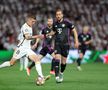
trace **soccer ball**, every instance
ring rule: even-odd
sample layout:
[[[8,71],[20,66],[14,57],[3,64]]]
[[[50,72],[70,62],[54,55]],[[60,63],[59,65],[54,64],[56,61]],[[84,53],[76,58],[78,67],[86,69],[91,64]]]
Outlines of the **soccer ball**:
[[[44,78],[43,78],[39,76],[38,76],[36,80],[36,85],[40,86],[44,84],[45,82]]]

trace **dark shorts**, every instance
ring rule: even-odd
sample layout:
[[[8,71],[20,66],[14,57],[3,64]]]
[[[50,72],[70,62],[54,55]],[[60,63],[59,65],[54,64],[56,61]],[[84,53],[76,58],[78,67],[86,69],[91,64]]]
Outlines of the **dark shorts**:
[[[80,47],[79,46],[78,53],[83,53],[83,55],[84,55],[87,49],[88,48]]]
[[[40,50],[40,54],[44,56],[46,56],[48,54],[52,55],[51,54],[55,51],[50,47],[46,47],[48,46],[44,47]]]
[[[63,44],[55,44],[55,54],[59,54],[65,57],[67,57],[69,53],[69,45]]]

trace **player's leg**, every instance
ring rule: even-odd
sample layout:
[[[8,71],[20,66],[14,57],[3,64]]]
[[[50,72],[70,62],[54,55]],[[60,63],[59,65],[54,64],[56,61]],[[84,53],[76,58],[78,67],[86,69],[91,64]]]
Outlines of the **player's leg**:
[[[33,62],[30,64],[31,65],[27,67],[31,70],[35,65],[35,62]]]
[[[24,63],[24,58],[22,58],[24,57],[20,58],[20,71],[24,70],[23,69]]]
[[[28,66],[28,63],[29,61],[27,56],[25,56],[24,59],[24,69],[26,70]]]
[[[50,52],[48,52],[53,58],[51,62],[51,67],[50,74],[55,74],[54,65],[55,67],[55,54],[53,49],[50,49]]]
[[[20,48],[17,48],[14,52],[13,56],[10,61],[7,61],[0,65],[0,68],[8,67],[14,65],[17,59],[21,58],[24,54],[23,52],[23,54],[19,51],[21,51]]]
[[[42,77],[43,77],[42,69],[40,60],[41,56],[39,55],[35,55],[37,54],[32,51],[33,50],[28,50],[28,56],[30,59],[31,60],[35,62],[35,64],[36,70],[39,76]]]
[[[83,58],[85,51],[86,50],[81,49],[77,52],[79,52],[79,56],[77,60],[77,68],[80,72],[82,70],[80,66],[81,66],[81,61]]]
[[[69,45],[63,45],[62,47],[62,51],[64,51],[60,54],[62,55],[61,60],[61,68],[59,76],[59,82],[62,82],[63,80],[63,74],[66,68],[66,63],[67,57],[69,53]]]
[[[61,68],[59,76],[59,82],[62,82],[63,80],[63,74],[66,68],[66,62],[67,58],[62,56],[61,63]]]
[[[30,72],[33,67],[35,66],[35,62],[34,61],[30,64],[31,65],[27,67],[26,72],[28,76],[30,76]]]
[[[61,55],[61,51],[62,53],[61,49],[61,45],[59,44],[55,44],[55,63],[54,67],[55,73],[56,82],[58,83],[59,81],[59,77],[60,67]]]
[[[1,68],[7,67],[11,66],[15,64],[16,60],[17,59],[13,58],[9,61],[7,61],[1,64],[0,67]]]
[[[40,55],[38,55],[38,59],[41,60],[47,53],[47,52],[46,48],[42,48],[40,51]],[[31,66],[28,66],[27,71],[26,71],[28,76],[30,76],[30,70],[35,66],[35,62],[31,62],[33,63],[29,65]]]
[[[40,63],[40,60],[44,57],[42,55],[38,55],[36,59],[33,59],[39,61],[39,64],[36,64],[35,61],[32,62],[30,66],[26,69],[27,75],[30,76],[30,72],[33,67],[35,66],[37,71],[37,68],[39,71],[38,66],[40,69],[40,73],[42,71],[40,65],[39,67]],[[33,60],[32,58],[31,60]],[[29,56],[29,58],[30,58],[30,57]]]
[[[56,54],[55,57],[55,66],[54,67],[56,80],[57,84],[59,81],[59,74],[60,70],[59,72],[60,68],[60,64],[61,56],[60,54]]]

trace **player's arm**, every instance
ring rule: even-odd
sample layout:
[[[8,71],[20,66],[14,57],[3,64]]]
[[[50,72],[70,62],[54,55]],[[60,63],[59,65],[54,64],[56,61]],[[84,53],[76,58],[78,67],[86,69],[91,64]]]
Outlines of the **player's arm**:
[[[77,32],[75,28],[72,29],[74,35],[75,43],[75,47],[78,48],[79,44],[78,40],[78,36]]]
[[[51,33],[46,34],[46,36],[52,36],[56,33],[53,31],[49,32]]]
[[[31,48],[34,50],[37,46],[40,41],[40,38],[37,38],[35,43]]]
[[[25,39],[30,40],[38,38],[42,39],[43,37],[44,39],[44,35],[36,35],[32,36],[28,33],[27,33],[23,36],[25,36]]]
[[[66,23],[67,21],[67,25],[70,30],[72,30],[72,31],[74,35],[75,46],[77,49],[79,45],[78,38],[78,34],[74,26],[71,22],[67,20]]]

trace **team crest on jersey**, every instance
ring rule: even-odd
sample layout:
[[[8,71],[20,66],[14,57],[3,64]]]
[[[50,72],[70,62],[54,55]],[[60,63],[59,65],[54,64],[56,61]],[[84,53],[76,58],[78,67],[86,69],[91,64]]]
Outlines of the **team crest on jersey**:
[[[65,27],[65,24],[62,24],[62,27]]]
[[[45,31],[48,33],[50,31]]]
[[[54,26],[57,27],[57,25]]]
[[[25,29],[25,32],[28,32],[28,29]]]
[[[83,41],[86,41],[86,38],[83,38]]]
[[[87,35],[86,37],[88,38],[90,36]]]

